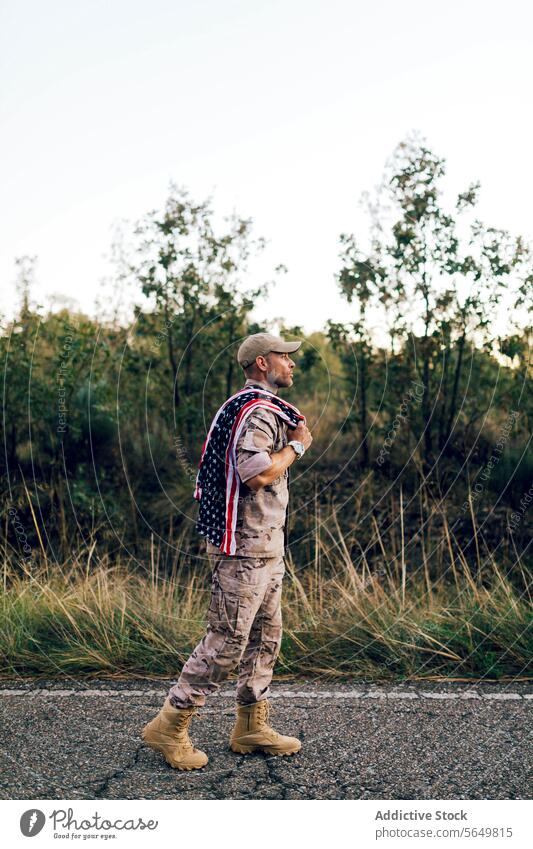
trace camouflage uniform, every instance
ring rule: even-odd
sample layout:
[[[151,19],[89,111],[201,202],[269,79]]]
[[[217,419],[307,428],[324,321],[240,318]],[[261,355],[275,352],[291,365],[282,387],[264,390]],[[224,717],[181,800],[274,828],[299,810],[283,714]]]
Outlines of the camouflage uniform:
[[[217,547],[207,541],[207,551],[212,569],[211,599],[206,633],[185,664],[178,681],[169,691],[170,702],[176,707],[203,706],[207,695],[216,691],[223,680],[238,666],[237,702],[244,705],[267,699],[274,666],[279,653],[282,632],[281,605],[282,580],[284,573],[285,528],[288,499],[288,470],[273,482],[255,492],[241,484],[236,526],[236,554],[231,556],[223,555]],[[282,449],[288,443],[287,426],[276,414],[262,407],[251,414],[236,446],[238,472],[242,482],[266,470],[273,463],[269,455]],[[269,385],[248,379],[244,386],[255,385],[267,389]]]

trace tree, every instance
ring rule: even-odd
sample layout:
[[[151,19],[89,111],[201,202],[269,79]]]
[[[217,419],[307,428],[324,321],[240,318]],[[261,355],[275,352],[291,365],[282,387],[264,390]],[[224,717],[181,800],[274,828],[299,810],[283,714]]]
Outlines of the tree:
[[[135,256],[130,261],[129,272],[140,282],[143,295],[149,300],[150,309],[138,308],[139,335],[148,331],[155,334],[156,349],[165,350],[170,373],[177,425],[184,429],[190,440],[201,422],[200,411],[190,400],[201,396],[207,367],[214,365],[214,379],[221,392],[231,393],[234,377],[234,346],[245,331],[246,318],[257,299],[266,292],[266,284],[254,290],[243,290],[241,278],[250,255],[263,249],[265,240],[251,238],[252,223],[250,219],[230,217],[226,231],[221,234],[215,232],[210,201],[195,203],[186,191],[171,184],[164,210],[150,212],[135,228],[136,246]]]
[[[386,167],[383,179],[373,199],[364,196],[370,217],[370,247],[361,251],[354,234],[341,234],[342,266],[337,276],[340,290],[347,300],[358,304],[357,339],[363,338],[370,314],[385,316],[394,353],[394,341],[399,340],[413,370],[423,385],[421,407],[425,462],[429,465],[437,442],[439,450],[447,450],[456,421],[467,340],[475,344],[493,345],[492,323],[505,293],[511,292],[513,283],[518,282],[518,297],[526,298],[527,281],[532,279],[532,253],[522,238],[513,238],[507,231],[484,225],[473,213],[478,202],[479,184],[475,183],[457,195],[452,211],[444,210],[443,183],[446,171],[444,159],[438,156],[416,135],[412,135],[398,145]],[[367,351],[361,363],[361,427],[366,421],[366,386],[363,381],[363,363],[370,357]],[[412,350],[407,347],[408,336],[416,343]]]

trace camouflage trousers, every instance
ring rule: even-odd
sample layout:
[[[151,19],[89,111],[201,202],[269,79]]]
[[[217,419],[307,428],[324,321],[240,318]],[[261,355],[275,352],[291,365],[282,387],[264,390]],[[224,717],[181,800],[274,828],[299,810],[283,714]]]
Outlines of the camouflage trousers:
[[[274,666],[279,653],[282,633],[281,600],[282,584],[285,568],[283,556],[260,558],[210,555],[212,570],[211,600],[208,613],[206,633],[185,664],[178,680],[168,693],[171,703],[178,708],[204,705],[206,696],[218,690],[221,682],[238,667],[236,701],[240,704],[249,704],[268,697]]]

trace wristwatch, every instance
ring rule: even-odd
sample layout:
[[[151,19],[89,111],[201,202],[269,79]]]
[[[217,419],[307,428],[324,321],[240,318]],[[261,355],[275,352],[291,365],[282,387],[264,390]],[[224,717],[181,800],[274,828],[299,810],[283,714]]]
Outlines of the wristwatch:
[[[301,458],[305,452],[305,448],[302,442],[296,440],[288,441],[288,445],[292,446],[296,453],[298,458]]]

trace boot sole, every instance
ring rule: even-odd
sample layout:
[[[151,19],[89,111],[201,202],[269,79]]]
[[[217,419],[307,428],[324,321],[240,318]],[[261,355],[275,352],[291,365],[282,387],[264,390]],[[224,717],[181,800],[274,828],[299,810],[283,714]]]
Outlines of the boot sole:
[[[172,768],[184,771],[190,771],[195,769],[199,769],[203,768],[207,765],[208,761],[200,766],[188,765],[176,763],[169,760],[165,751],[160,745],[151,742],[145,739],[144,735],[141,733],[141,737],[146,746],[159,753],[163,755],[166,761]]]
[[[289,756],[295,754],[300,751],[301,747],[289,750],[281,751],[272,747],[264,746],[247,746],[235,743],[230,743],[231,750],[240,754],[247,754],[259,751],[269,755],[280,756]]]

